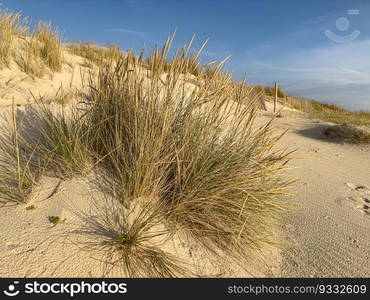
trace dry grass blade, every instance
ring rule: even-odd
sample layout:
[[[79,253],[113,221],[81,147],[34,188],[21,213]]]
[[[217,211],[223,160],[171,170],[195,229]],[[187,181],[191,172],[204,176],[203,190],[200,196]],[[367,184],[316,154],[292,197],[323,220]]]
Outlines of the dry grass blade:
[[[28,201],[32,191],[37,183],[42,171],[40,167],[35,165],[34,158],[34,149],[29,149],[28,153],[22,146],[22,141],[19,134],[14,105],[13,103],[12,117],[11,115],[12,127],[0,137],[0,195],[3,201],[10,201],[20,203],[25,203]]]
[[[35,56],[34,51],[28,46],[24,48],[24,52],[21,53],[16,56],[15,60],[18,65],[20,69],[32,78],[42,78],[46,72],[46,67],[42,61],[39,57]]]
[[[177,258],[172,254],[161,249],[162,244],[168,239],[168,232],[164,226],[164,219],[161,210],[153,203],[141,205],[139,200],[129,209],[124,208],[121,203],[111,199],[105,199],[105,201],[99,201],[98,205],[95,201],[94,216],[79,215],[85,222],[84,228],[77,232],[79,235],[88,236],[92,238],[91,242],[85,245],[88,249],[101,254],[104,262],[106,275],[116,271],[118,266],[123,271],[123,275],[129,277],[174,277],[185,276],[189,274],[184,263]]]

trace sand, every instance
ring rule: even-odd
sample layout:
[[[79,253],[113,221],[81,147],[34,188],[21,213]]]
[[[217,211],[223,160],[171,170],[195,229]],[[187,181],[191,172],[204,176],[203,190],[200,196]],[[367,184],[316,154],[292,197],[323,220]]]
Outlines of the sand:
[[[324,134],[325,129],[334,125],[320,120],[312,120],[291,109],[283,110],[282,117],[275,120],[275,126],[281,130],[288,130],[280,142],[280,146],[286,146],[292,149],[297,149],[296,158],[291,165],[294,169],[290,170],[290,174],[298,179],[293,188],[295,207],[290,211],[280,229],[283,238],[286,242],[286,246],[283,250],[280,276],[287,277],[370,277],[370,149],[368,145],[355,145],[339,143],[334,140],[329,140]],[[268,109],[272,111],[272,105],[268,102]],[[261,113],[266,117],[272,113]]]
[[[269,249],[252,259],[248,271],[243,270],[236,264],[231,264],[233,273],[227,272],[223,266],[209,259],[205,251],[181,236],[171,236],[161,244],[165,250],[178,256],[191,266],[193,272],[200,276],[277,277],[321,277],[370,276],[370,147],[336,143],[324,137],[323,132],[330,124],[316,120],[311,120],[295,110],[283,108],[280,118],[276,118],[275,123],[278,132],[287,131],[278,146],[297,150],[296,159],[292,161],[289,175],[298,178],[293,188],[295,206],[289,211],[277,234],[284,243],[282,249]],[[107,196],[95,186],[93,176],[62,181],[54,178],[44,177],[39,187],[34,192],[31,202],[26,205],[5,205],[0,208],[0,277],[83,277],[122,276],[121,268],[105,266],[106,252],[92,248],[92,243],[100,238],[88,228],[86,221],[101,218]],[[62,72],[45,79],[31,79],[15,68],[0,71],[0,113],[8,111],[13,99],[21,111],[33,101],[30,93],[52,98],[61,86],[66,89],[84,88],[87,79],[79,75],[85,72],[82,59],[69,57],[72,66],[65,66]],[[272,117],[272,104],[267,102],[268,112],[261,112],[257,122],[264,124]],[[55,226],[47,219],[51,216],[60,216],[63,222]],[[37,209],[27,210],[29,205],[34,205]],[[12,77],[11,83],[4,83]],[[1,128],[5,125],[3,120]]]
[[[290,245],[283,253],[281,276],[325,277],[370,277],[370,150],[368,146],[357,146],[328,142],[322,134],[328,124],[300,118],[296,119],[278,120],[277,125],[289,128],[288,132],[281,142],[296,148],[299,159],[293,163],[297,168],[291,172],[300,179],[295,186],[297,207],[289,214],[281,230]]]

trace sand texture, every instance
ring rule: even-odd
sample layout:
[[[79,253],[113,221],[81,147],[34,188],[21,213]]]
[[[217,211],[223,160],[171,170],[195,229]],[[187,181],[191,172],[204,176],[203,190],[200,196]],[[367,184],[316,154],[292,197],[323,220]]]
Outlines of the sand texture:
[[[203,250],[181,236],[169,236],[160,241],[163,249],[179,257],[190,266],[194,276],[234,276],[319,277],[370,276],[370,149],[365,146],[356,146],[329,141],[322,133],[330,124],[310,119],[292,109],[282,108],[281,117],[274,121],[279,132],[288,131],[278,144],[280,148],[297,149],[296,157],[291,163],[290,175],[298,179],[292,190],[293,207],[287,214],[278,234],[282,243],[280,250],[271,249],[252,257],[248,271],[243,270],[236,264],[232,265],[233,273],[223,272],[223,266],[218,262],[211,261]],[[94,246],[94,242],[102,236],[94,228],[109,202],[104,192],[98,189],[93,176],[85,178],[77,178],[63,181],[46,176],[34,193],[31,202],[26,205],[7,204],[0,207],[0,277],[22,277],[26,276],[47,277],[83,277],[122,276],[120,267],[106,264],[108,254]],[[20,111],[34,103],[33,95],[52,99],[62,87],[65,93],[84,88],[87,83],[88,72],[78,57],[68,56],[71,66],[65,65],[62,72],[45,79],[32,79],[15,67],[0,71],[0,113],[9,112],[13,100]],[[258,121],[259,125],[268,122],[272,115],[272,104],[267,102],[267,112],[261,112]],[[61,216],[62,222],[55,226],[47,220],[51,216]],[[26,210],[31,205],[36,206],[35,210]],[[1,121],[2,131],[7,121]]]

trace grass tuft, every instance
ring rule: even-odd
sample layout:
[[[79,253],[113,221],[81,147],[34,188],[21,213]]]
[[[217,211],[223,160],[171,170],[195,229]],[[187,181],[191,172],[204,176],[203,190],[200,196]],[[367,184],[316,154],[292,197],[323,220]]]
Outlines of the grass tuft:
[[[64,222],[65,220],[58,216],[49,216],[48,219],[50,223],[54,224],[54,226],[55,226]]]
[[[31,206],[27,206],[25,209],[28,211],[32,211],[37,209],[37,206],[33,205],[29,205]]]
[[[106,199],[105,204],[101,202],[95,207],[97,215],[93,217],[80,216],[85,220],[86,227],[79,233],[90,235],[93,239],[88,248],[97,252],[95,253],[103,253],[106,266],[105,272],[108,273],[113,269],[118,267],[122,270],[125,277],[176,277],[189,275],[184,263],[172,254],[161,249],[161,247],[169,237],[169,233],[163,225],[165,221],[161,210],[152,203],[142,204],[139,200],[128,209],[124,208],[122,204],[113,199],[109,200]]]
[[[63,51],[61,43],[61,37],[58,30],[52,28],[51,23],[39,22],[31,36],[26,37],[19,46],[19,50],[15,55],[15,60],[21,70],[33,78],[37,77],[42,78],[47,71],[56,72],[61,72],[63,61]]]
[[[14,105],[13,104],[12,117],[12,125],[8,131],[0,137],[0,195],[2,199],[1,201],[9,201],[19,203],[27,203],[32,192],[37,183],[40,176],[40,168],[34,168],[37,162],[34,161],[34,149],[30,148],[27,152],[22,146],[22,138],[19,137],[19,133]]]
[[[362,128],[357,126],[344,124],[345,125],[337,125],[329,127],[324,131],[324,135],[328,137],[333,139],[351,143],[359,144],[364,143],[370,143],[370,128],[368,129]]]
[[[62,67],[63,60],[63,56],[61,42],[61,37],[60,33],[57,29],[53,29],[51,23],[39,22],[33,33],[33,38],[29,41],[31,41],[29,47],[33,49],[35,56],[40,57],[44,63],[51,71],[56,72],[60,72]]]
[[[368,134],[367,132],[370,128],[370,111],[350,111],[335,105],[322,103],[312,100],[303,99],[294,97],[288,97],[285,104],[293,108],[307,113],[310,117],[337,124],[339,125],[328,129],[327,136],[341,136],[344,141],[354,143],[364,143],[368,142]],[[356,131],[356,127],[364,127],[364,130],[358,129]]]
[[[5,67],[9,67],[10,62],[15,50],[17,37],[23,36],[28,30],[27,23],[28,25],[28,19],[23,17],[18,13],[13,13],[6,10],[0,10],[0,69]]]
[[[162,72],[166,67],[165,57],[172,39],[160,51],[155,50],[146,73],[142,71],[142,57],[136,58],[130,54],[113,65],[101,69],[97,83],[91,82],[91,89],[86,101],[90,108],[86,118],[93,134],[90,138],[93,150],[113,176],[118,196],[124,205],[129,206],[138,199],[158,199],[165,209],[162,213],[166,216],[166,220],[214,253],[223,252],[243,263],[249,258],[251,249],[259,250],[274,240],[273,228],[284,213],[286,205],[284,198],[290,181],[280,177],[289,159],[289,154],[282,151],[271,150],[280,138],[273,135],[271,122],[260,128],[254,124],[259,105],[256,99],[248,99],[248,88],[244,85],[232,84],[230,76],[220,76],[220,66],[214,69],[213,80],[204,80],[203,73],[196,76],[191,87],[181,75],[187,68],[187,61],[182,55],[173,58],[174,65],[169,66],[164,77]]]
[[[24,51],[16,56],[15,60],[21,70],[32,78],[42,78],[46,72],[46,67],[40,58],[36,56],[33,50],[27,46],[25,48],[24,46]]]
[[[34,147],[34,154],[46,169],[50,175],[56,176],[62,179],[86,175],[91,169],[91,159],[86,132],[84,132],[84,126],[83,122],[75,108],[71,107],[48,105],[40,102],[36,108],[33,107],[27,108],[23,117],[23,123],[21,129],[21,134],[24,141],[24,146],[26,149]]]
[[[112,179],[117,202],[114,210],[105,212],[102,221],[86,220],[92,227],[94,234],[99,233],[102,238],[93,245],[106,251],[108,265],[120,264],[127,276],[170,277],[183,276],[189,273],[177,258],[161,249],[160,241],[175,232],[184,233],[217,257],[231,257],[246,267],[253,253],[275,242],[274,228],[284,214],[287,191],[291,181],[284,178],[283,174],[291,154],[274,148],[280,137],[274,134],[271,121],[260,127],[255,122],[260,104],[245,82],[234,83],[229,73],[223,69],[223,63],[204,65],[198,60],[206,42],[197,53],[189,53],[193,39],[170,58],[168,56],[175,35],[171,35],[161,49],[156,48],[148,58],[130,53],[123,55],[118,47],[101,48],[87,44],[73,44],[69,46],[71,52],[86,58],[88,62],[100,67],[97,80],[91,78],[89,92],[84,95],[83,110],[68,109],[64,106],[56,108],[41,101],[37,107],[27,107],[21,118],[23,123],[18,127],[15,120],[10,144],[0,138],[0,177],[9,179],[1,193],[14,198],[18,202],[26,202],[36,181],[34,170],[39,170],[41,166],[54,175],[63,178],[88,174],[93,159]],[[50,23],[40,22],[30,38],[25,40],[23,53],[17,61],[24,72],[40,78],[48,68],[54,72],[61,71],[63,60],[59,31],[52,29]],[[48,221],[57,224],[61,221],[60,217],[50,217]],[[17,117],[13,109],[13,121]]]
[[[71,43],[68,47],[69,51],[73,54],[86,58],[86,65],[90,67],[94,65],[98,66],[102,66],[105,64],[111,64],[117,61],[123,54],[119,47],[115,45],[109,45],[107,48],[88,43],[84,43],[80,42],[81,43]]]

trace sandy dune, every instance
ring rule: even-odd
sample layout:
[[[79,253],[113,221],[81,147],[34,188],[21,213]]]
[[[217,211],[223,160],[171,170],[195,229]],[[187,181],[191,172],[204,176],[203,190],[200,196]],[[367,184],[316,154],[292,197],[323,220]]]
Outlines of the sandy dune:
[[[101,250],[95,243],[106,237],[97,228],[104,218],[111,204],[106,196],[96,185],[96,178],[92,177],[62,181],[58,179],[45,177],[27,205],[10,205],[0,208],[0,254],[0,277],[120,277],[125,276],[120,265],[112,266],[106,263],[112,253]],[[278,276],[281,259],[280,253],[273,249],[267,250],[262,254],[257,254],[251,261],[247,271],[239,267],[235,262],[230,273],[230,260],[225,266],[218,261],[208,259],[209,255],[198,245],[182,236],[175,235],[167,236],[157,242],[161,249],[181,260],[192,273],[188,276],[235,277]],[[52,216],[61,217],[62,223],[54,225],[47,219]],[[27,210],[32,204],[36,208],[32,210]]]
[[[280,144],[297,149],[297,159],[292,162],[292,166],[297,167],[290,172],[299,179],[294,188],[296,206],[288,215],[281,229],[284,239],[287,243],[287,247],[282,253],[281,276],[290,277],[365,277],[370,275],[370,149],[366,146],[357,146],[335,143],[326,140],[322,133],[329,124],[323,122],[310,120],[300,116],[296,117],[276,119],[276,125],[282,129],[289,129]]]
[[[280,253],[274,250],[268,251],[250,262],[251,266],[249,272],[245,272],[235,265],[233,274],[221,274],[223,268],[207,260],[207,255],[194,245],[184,243],[179,237],[174,237],[164,242],[164,247],[194,266],[194,273],[212,276],[282,276],[287,277],[370,276],[370,148],[334,143],[325,139],[321,133],[329,124],[309,119],[296,111],[284,108],[281,117],[274,120],[278,131],[288,130],[280,142],[280,146],[297,150],[297,157],[292,163],[291,175],[298,178],[293,190],[295,206],[288,212],[284,223],[279,230],[284,246]],[[98,202],[103,203],[104,194],[93,187],[94,178],[76,179],[62,182],[56,179],[46,177],[30,203],[26,205],[7,205],[0,208],[0,277],[36,276],[79,277],[120,276],[120,270],[104,265],[105,253],[94,251],[88,247],[98,236],[86,234],[86,219],[98,218],[99,208],[94,210],[94,203]],[[51,79],[35,80],[26,77],[17,70],[5,70],[0,72],[0,113],[6,112],[13,100],[20,106],[32,103],[30,93],[53,97],[60,87],[80,88],[84,85],[83,68],[78,59],[74,59],[75,69],[66,65],[64,71]],[[262,112],[258,122],[265,123],[271,118],[272,105],[268,102],[268,112]],[[47,219],[51,216],[60,216],[64,222],[54,227]],[[28,205],[34,205],[36,210],[26,210]]]

